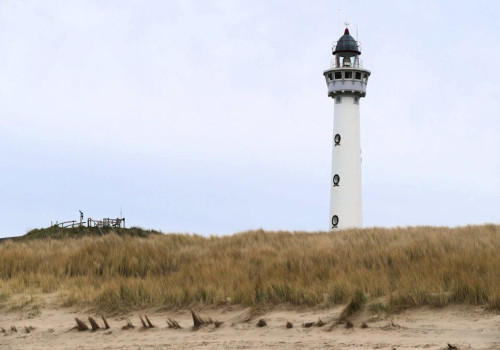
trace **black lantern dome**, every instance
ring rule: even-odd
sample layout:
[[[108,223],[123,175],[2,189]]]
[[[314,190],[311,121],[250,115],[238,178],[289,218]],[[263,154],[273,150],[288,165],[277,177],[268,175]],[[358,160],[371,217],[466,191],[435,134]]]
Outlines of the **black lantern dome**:
[[[338,40],[335,48],[332,54],[334,55],[338,54],[340,57],[351,56],[354,54],[360,55],[361,53],[358,46],[357,42],[349,33],[348,27],[346,28],[343,36]]]

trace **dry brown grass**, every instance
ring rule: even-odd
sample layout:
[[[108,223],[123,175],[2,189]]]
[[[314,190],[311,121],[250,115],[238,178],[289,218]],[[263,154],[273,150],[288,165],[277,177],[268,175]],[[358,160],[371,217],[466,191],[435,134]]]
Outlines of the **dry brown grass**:
[[[282,303],[311,306],[345,303],[360,295],[370,304],[392,310],[423,305],[442,306],[452,303],[484,305],[500,310],[500,225],[488,225],[455,228],[421,227],[386,229],[379,228],[341,231],[336,233],[277,232],[251,231],[230,236],[205,238],[200,236],[176,234],[150,236],[145,238],[111,235],[96,237],[0,242],[0,304],[7,306],[20,294],[35,295],[57,293],[60,304],[94,307],[101,309],[122,311],[144,307],[174,308],[212,305],[241,304],[252,306],[264,306]]]

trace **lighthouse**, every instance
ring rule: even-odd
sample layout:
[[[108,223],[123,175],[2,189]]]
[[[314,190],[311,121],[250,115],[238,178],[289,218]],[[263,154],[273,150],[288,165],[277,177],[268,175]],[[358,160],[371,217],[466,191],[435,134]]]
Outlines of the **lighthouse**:
[[[323,74],[326,80],[328,91],[328,96],[334,100],[334,115],[332,139],[332,174],[330,180],[330,207],[329,226],[330,230],[362,227],[361,157],[360,130],[360,99],[366,95],[367,82],[371,72],[363,68],[363,64],[359,57],[361,53],[360,43],[350,35],[347,27],[344,33],[337,42],[333,44],[332,53],[334,57],[331,61],[329,69],[325,70]]]

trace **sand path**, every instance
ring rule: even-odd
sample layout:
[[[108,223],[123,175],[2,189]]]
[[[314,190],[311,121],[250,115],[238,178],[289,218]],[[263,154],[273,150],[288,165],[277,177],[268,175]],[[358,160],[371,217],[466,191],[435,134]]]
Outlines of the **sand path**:
[[[94,332],[70,330],[75,324],[74,317],[87,321],[89,315],[95,318],[102,326],[103,322],[97,314],[62,308],[44,308],[39,316],[30,318],[20,312],[8,312],[4,310],[0,313],[0,328],[5,328],[5,333],[0,333],[0,349],[178,349],[392,349],[447,349],[447,343],[455,344],[461,349],[500,349],[500,313],[485,311],[482,307],[462,306],[451,306],[440,309],[421,308],[390,316],[374,316],[365,312],[353,319],[354,327],[348,330],[342,324],[328,331],[329,326],[304,328],[302,324],[316,321],[320,318],[325,322],[334,320],[340,313],[342,308],[292,310],[284,307],[279,307],[248,322],[244,321],[248,314],[243,308],[233,307],[203,310],[200,314],[225,323],[220,327],[206,326],[194,332],[191,328],[193,324],[189,310],[170,312],[155,312],[148,310],[108,318],[111,328]],[[152,329],[141,329],[139,315],[146,313],[156,327]],[[177,330],[167,328],[167,316],[176,320],[185,328]],[[126,324],[128,317],[137,328],[129,330],[120,329]],[[268,326],[261,328],[255,327],[259,318],[266,319]],[[293,322],[294,328],[286,329],[286,321]],[[35,328],[29,333],[24,329],[31,326]],[[363,322],[367,322],[368,328],[360,328]],[[19,331],[12,331],[10,326],[15,326]]]

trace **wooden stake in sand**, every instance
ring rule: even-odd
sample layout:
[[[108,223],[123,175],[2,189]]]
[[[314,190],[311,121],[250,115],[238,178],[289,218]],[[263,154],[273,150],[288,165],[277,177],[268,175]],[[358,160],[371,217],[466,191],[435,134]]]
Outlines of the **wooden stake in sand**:
[[[219,328],[223,323],[224,322],[218,321],[213,321],[210,317],[205,319],[196,314],[192,309],[191,312],[193,320],[193,330],[196,330],[201,327],[207,325],[212,324],[216,327],[214,328]]]
[[[105,327],[105,329],[109,329],[110,327],[105,317],[103,316],[102,315],[102,319],[104,323]]]
[[[121,330],[125,330],[134,329],[135,327],[128,318],[127,320],[127,324],[121,328],[123,329]]]
[[[204,325],[204,322],[192,309],[191,312],[193,320],[193,329],[197,329]]]
[[[320,317],[318,320],[314,325],[317,327],[321,327],[325,325],[325,322],[322,321]]]
[[[141,315],[140,318],[142,324],[142,328],[148,328],[148,327],[142,317]]]
[[[172,319],[168,318],[167,320],[168,328],[177,329],[182,329],[182,328],[178,322]]]
[[[96,331],[100,329],[100,328],[96,321],[91,317],[88,318],[91,325],[93,331]]]
[[[153,328],[155,327],[151,322],[147,316],[148,315],[144,315],[145,319],[146,319],[148,328]]]
[[[89,330],[89,327],[82,321],[77,318],[75,318],[76,324],[77,322],[77,327],[76,327],[78,331],[84,331]]]

